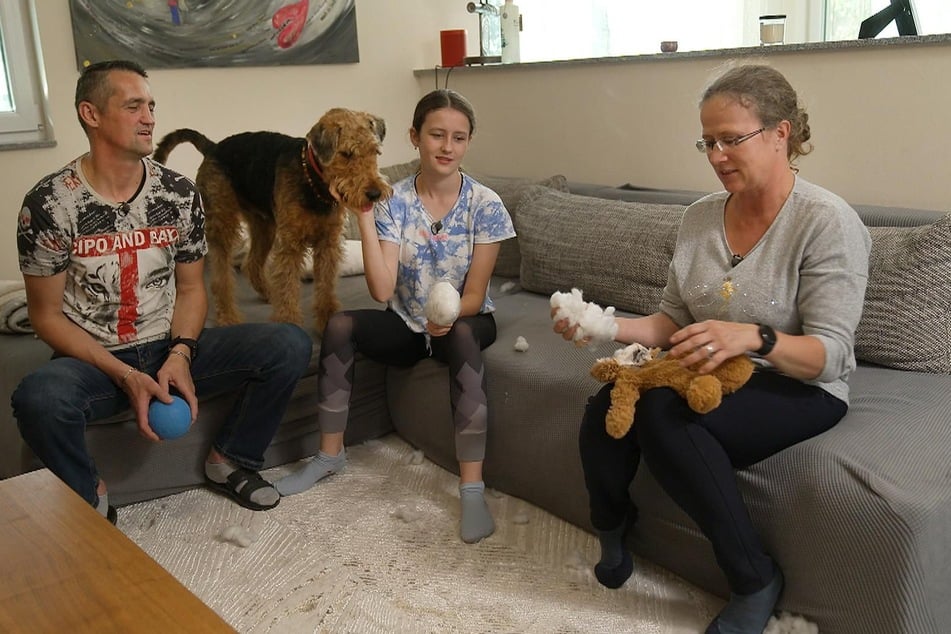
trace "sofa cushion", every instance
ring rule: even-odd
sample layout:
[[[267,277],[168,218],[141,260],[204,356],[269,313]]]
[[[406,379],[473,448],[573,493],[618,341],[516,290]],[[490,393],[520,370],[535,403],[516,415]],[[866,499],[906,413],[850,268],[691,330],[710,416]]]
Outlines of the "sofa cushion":
[[[534,186],[526,192],[514,220],[521,248],[521,284],[524,289],[545,294],[577,288],[582,290],[586,299],[633,313],[646,314],[656,312],[665,285],[684,206],[620,201],[587,197]]]
[[[504,177],[490,176],[467,170],[468,175],[498,194],[514,222],[519,208],[522,197],[529,188],[536,185],[551,188],[558,191],[569,192],[566,178],[562,175],[554,175],[544,179],[536,180],[525,178]],[[502,242],[493,274],[503,277],[519,277],[521,258],[518,236]]]
[[[934,223],[917,227],[869,227],[872,243],[869,265],[869,277],[863,312],[856,334],[855,351],[857,359],[899,369],[938,373],[951,373],[951,213]]]

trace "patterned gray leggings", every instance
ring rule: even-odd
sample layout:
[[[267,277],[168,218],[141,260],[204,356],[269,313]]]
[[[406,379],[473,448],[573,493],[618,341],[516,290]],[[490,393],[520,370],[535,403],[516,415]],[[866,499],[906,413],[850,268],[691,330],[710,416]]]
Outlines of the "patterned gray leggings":
[[[318,420],[321,430],[327,433],[343,432],[346,427],[354,376],[354,358],[357,351],[375,361],[394,366],[409,367],[430,355],[449,366],[451,403],[454,427],[457,459],[464,462],[484,460],[487,420],[486,380],[481,351],[494,342],[497,333],[494,318],[491,313],[459,318],[446,336],[432,338],[428,350],[425,335],[411,331],[397,314],[388,310],[363,309],[337,313],[330,320],[325,330],[320,350]]]

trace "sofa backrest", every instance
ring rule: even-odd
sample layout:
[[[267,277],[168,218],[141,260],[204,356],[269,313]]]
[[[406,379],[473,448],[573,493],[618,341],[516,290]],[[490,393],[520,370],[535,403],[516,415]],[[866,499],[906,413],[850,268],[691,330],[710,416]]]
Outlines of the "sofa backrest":
[[[547,295],[579,287],[587,300],[636,314],[649,314],[657,310],[685,205],[631,201],[638,193],[627,189],[626,200],[590,197],[534,186],[524,194],[514,215],[521,251],[520,283],[525,290]],[[868,225],[872,240],[868,285],[862,319],[856,333],[855,356],[862,361],[908,370],[951,374],[951,214],[923,210],[860,206],[859,214]],[[651,200],[659,200],[656,192],[647,192]]]

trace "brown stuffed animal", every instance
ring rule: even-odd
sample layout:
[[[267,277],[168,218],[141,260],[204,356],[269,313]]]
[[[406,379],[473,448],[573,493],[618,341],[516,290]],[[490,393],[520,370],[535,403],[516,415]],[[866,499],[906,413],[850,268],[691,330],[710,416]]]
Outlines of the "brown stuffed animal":
[[[635,405],[642,391],[656,387],[671,387],[686,400],[690,408],[698,413],[705,414],[719,406],[724,395],[734,392],[746,383],[751,376],[754,368],[752,361],[745,355],[739,355],[723,362],[709,374],[700,374],[694,369],[704,364],[700,362],[689,368],[680,367],[678,360],[669,357],[655,358],[658,349],[647,350],[638,344],[633,344],[627,348],[619,350],[614,357],[598,359],[591,370],[592,376],[601,382],[615,382],[611,392],[611,405],[606,416],[606,430],[613,438],[621,438],[627,434],[633,423]],[[625,363],[625,357],[633,360]]]

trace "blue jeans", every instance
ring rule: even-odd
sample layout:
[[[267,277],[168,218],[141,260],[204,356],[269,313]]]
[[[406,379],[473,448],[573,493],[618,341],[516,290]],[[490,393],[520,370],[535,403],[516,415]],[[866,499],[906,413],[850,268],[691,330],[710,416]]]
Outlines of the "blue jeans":
[[[265,451],[279,426],[297,382],[309,366],[313,342],[304,330],[292,324],[274,323],[208,328],[200,334],[198,352],[190,368],[199,400],[227,392],[237,391],[233,406],[215,438],[212,447],[236,465],[254,470],[262,468]],[[128,397],[107,375],[92,365],[71,357],[56,356],[24,379],[13,393],[11,401],[21,436],[43,464],[92,505],[98,502],[96,490],[99,480],[93,459],[88,453],[84,436],[87,423],[114,415],[129,408]],[[169,339],[164,339],[113,351],[116,357],[154,378],[168,356]]]

